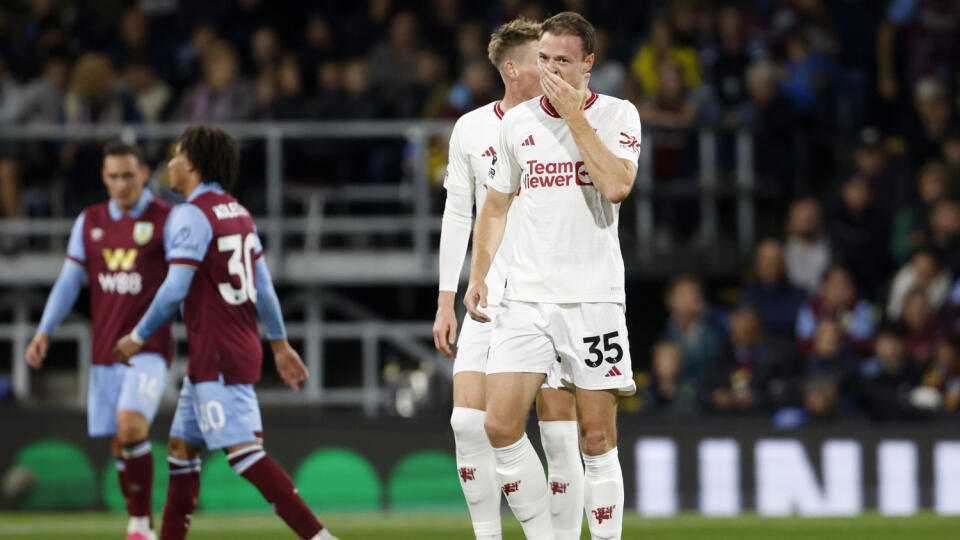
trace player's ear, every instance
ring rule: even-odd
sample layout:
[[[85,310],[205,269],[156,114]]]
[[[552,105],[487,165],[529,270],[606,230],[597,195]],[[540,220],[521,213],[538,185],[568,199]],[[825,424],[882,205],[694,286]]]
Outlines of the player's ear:
[[[517,78],[518,74],[516,66],[512,60],[506,60],[503,67],[504,72],[507,76],[507,77],[512,79]]]
[[[588,72],[592,69],[595,59],[595,54],[591,53],[584,58],[583,65],[583,72],[584,74]]]

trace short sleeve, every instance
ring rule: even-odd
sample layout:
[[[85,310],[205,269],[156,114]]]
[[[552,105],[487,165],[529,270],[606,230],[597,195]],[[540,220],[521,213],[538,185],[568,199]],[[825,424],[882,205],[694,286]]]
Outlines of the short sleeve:
[[[164,241],[166,257],[170,264],[184,264],[194,266],[198,266],[203,259],[213,236],[212,227],[203,212],[193,204],[186,203],[175,206],[171,212],[164,233]]]
[[[462,124],[458,121],[451,134],[449,143],[448,158],[446,173],[444,180],[444,188],[448,191],[457,191],[472,194],[474,193],[475,180],[471,171],[467,154],[463,151],[462,140]]]
[[[85,261],[85,247],[83,235],[85,217],[85,213],[82,212],[76,219],[72,227],[67,248],[67,258],[82,265]]]
[[[636,163],[639,157],[641,140],[641,126],[637,109],[633,104],[625,100],[621,100],[620,107],[616,108],[615,116],[607,119],[603,126],[598,127],[598,133],[604,145],[612,151],[619,158],[629,160]]]
[[[522,170],[516,158],[514,146],[510,144],[509,134],[512,123],[507,120],[511,117],[507,116],[501,124],[496,151],[492,161],[487,182],[488,187],[504,193],[514,193],[519,190]]]

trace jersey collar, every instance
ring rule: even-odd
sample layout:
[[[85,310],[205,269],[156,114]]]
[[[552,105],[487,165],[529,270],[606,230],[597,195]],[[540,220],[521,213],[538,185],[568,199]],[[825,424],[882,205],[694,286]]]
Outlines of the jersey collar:
[[[134,219],[141,217],[154,198],[151,192],[148,188],[145,188],[140,198],[134,207],[127,213]],[[118,221],[122,218],[124,213],[112,198],[108,204],[109,215],[113,221]]]
[[[494,105],[493,110],[498,119],[502,119],[505,113],[504,112],[501,105],[502,101],[497,101]]]
[[[210,192],[223,193],[222,187],[216,182],[206,182],[208,183],[203,183],[197,186],[191,194],[187,201],[187,202],[191,202],[197,197],[205,193]]]
[[[540,104],[541,109],[549,116],[556,118],[560,118],[559,114],[551,104],[546,96],[541,96]],[[591,90],[591,94],[586,101],[584,106],[584,110],[588,109],[598,100],[598,94],[597,94]]]

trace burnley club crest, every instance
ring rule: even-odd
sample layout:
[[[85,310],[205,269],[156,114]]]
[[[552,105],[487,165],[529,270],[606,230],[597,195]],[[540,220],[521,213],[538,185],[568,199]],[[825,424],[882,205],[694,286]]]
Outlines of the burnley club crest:
[[[133,231],[133,238],[138,245],[145,245],[152,239],[154,231],[154,226],[152,222],[139,221],[135,223]]]

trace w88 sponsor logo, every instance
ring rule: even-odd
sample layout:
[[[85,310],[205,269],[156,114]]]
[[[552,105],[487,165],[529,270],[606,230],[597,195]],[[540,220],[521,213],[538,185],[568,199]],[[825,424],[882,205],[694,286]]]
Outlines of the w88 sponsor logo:
[[[110,273],[99,273],[97,277],[100,287],[103,292],[134,295],[139,294],[142,290],[142,276],[137,272],[114,272]]]

